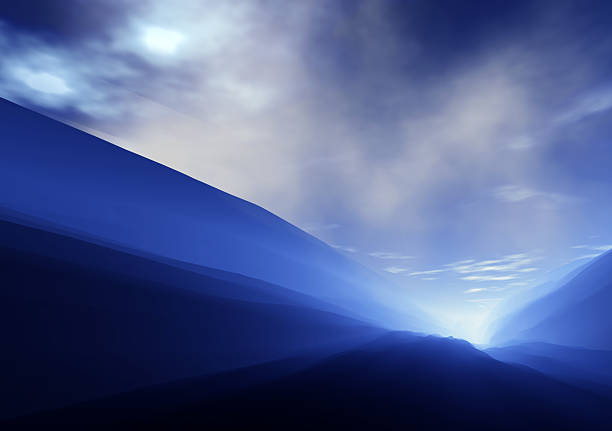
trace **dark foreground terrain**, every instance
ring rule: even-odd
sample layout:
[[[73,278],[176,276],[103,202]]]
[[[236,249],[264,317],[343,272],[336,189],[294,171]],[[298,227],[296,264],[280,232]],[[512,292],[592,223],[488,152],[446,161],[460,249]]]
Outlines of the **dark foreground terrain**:
[[[200,425],[214,429],[248,428],[264,426],[276,429],[315,429],[324,428],[347,429],[555,429],[560,430],[607,429],[612,417],[612,403],[604,398],[546,377],[530,369],[512,366],[495,360],[460,340],[418,336],[406,333],[388,333],[374,341],[313,363],[304,358],[278,361],[229,372],[206,378],[196,378],[149,388],[20,419],[17,423],[34,425],[51,424],[76,425],[92,424],[172,428]]]
[[[605,391],[597,391],[586,385],[561,380],[522,365],[501,362],[461,340],[389,331],[347,316],[329,304],[247,277],[133,253],[6,220],[0,223],[0,251],[4,282],[0,311],[3,351],[1,412],[5,426],[72,425],[79,428],[94,426],[168,428],[202,425],[213,429],[261,426],[279,429],[343,428],[348,429],[608,429],[612,421],[612,402]],[[522,362],[515,355],[509,362]]]

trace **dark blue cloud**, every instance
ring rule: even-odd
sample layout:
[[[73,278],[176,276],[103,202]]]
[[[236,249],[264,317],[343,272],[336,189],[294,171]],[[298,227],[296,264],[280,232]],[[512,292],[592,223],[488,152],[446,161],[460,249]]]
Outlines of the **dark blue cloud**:
[[[40,36],[50,43],[61,43],[78,44],[90,39],[105,39],[110,35],[110,31],[115,27],[122,24],[128,15],[127,10],[128,3],[113,0],[109,1],[66,0],[59,1],[33,0],[26,0],[17,2],[1,2],[0,7],[0,15],[1,19],[19,31]],[[137,3],[129,3],[130,12],[137,10]]]

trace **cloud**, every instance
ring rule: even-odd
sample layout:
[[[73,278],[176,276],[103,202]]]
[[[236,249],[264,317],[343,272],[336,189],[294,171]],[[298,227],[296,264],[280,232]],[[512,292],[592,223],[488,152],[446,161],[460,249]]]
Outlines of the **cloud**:
[[[128,2],[129,6],[114,5],[112,21],[90,26],[94,35],[74,37],[70,49],[58,48],[37,37],[6,43],[20,48],[3,51],[8,64],[27,63],[28,70],[47,73],[64,81],[73,93],[45,99],[11,79],[2,93],[10,98],[60,110],[75,109],[96,119],[85,121],[93,130],[121,137],[121,145],[265,207],[303,227],[310,216],[330,211],[347,212],[358,227],[391,226],[400,232],[434,232],[441,227],[432,209],[446,196],[459,190],[465,201],[489,189],[493,178],[511,184],[529,175],[523,167],[537,165],[536,155],[526,150],[510,156],[502,150],[508,146],[529,147],[534,140],[533,129],[546,119],[532,100],[540,96],[538,81],[548,82],[541,57],[520,49],[522,40],[509,40],[473,54],[468,63],[456,61],[453,50],[438,54],[427,46],[438,43],[395,24],[396,5],[358,2],[349,22],[343,9],[315,4],[273,3],[274,12],[247,1],[232,2],[183,0],[177,5],[160,2]],[[534,216],[533,229],[553,229],[553,224]],[[507,190],[501,194],[511,199],[539,192]],[[43,52],[58,63],[27,60],[37,52]],[[347,55],[347,63],[359,65],[348,72],[346,62],[337,62],[339,51]],[[487,229],[474,229],[475,235],[492,238]],[[526,226],[519,221],[510,228],[520,233]],[[411,20],[422,11],[416,8],[405,16]],[[551,194],[548,199],[559,199],[560,194]],[[446,14],[434,7],[431,12]],[[326,40],[324,50],[318,41]]]
[[[577,122],[588,116],[606,111],[612,108],[612,89],[608,88],[600,88],[595,91],[582,97],[576,104],[557,118],[557,121],[561,123]]]
[[[512,280],[518,277],[515,275],[473,275],[469,276],[461,277],[462,280],[471,281],[501,281]]]
[[[486,288],[471,288],[466,290],[465,289],[464,293],[475,293],[489,290]]]
[[[408,275],[413,276],[422,275],[435,274],[444,272],[449,271],[446,269],[435,269],[431,270],[419,271],[412,272]]]
[[[493,196],[500,201],[508,203],[516,203],[525,201],[534,198],[539,198],[558,204],[565,204],[573,202],[577,199],[565,194],[540,191],[517,185],[504,185],[496,188],[493,192]]]
[[[528,286],[529,284],[528,282],[522,281],[516,281],[507,284],[508,287],[519,287]]]
[[[589,250],[605,252],[605,251],[612,250],[612,245],[607,244],[609,245],[576,245],[571,247],[574,249],[585,249]]]
[[[575,245],[571,247],[572,249],[593,251],[596,253],[592,253],[584,254],[573,258],[567,263],[576,262],[582,260],[593,259],[612,249],[612,245],[606,244],[608,245],[598,245],[578,244],[580,245]]]
[[[601,255],[601,253],[591,253],[593,254],[588,254],[579,256],[571,259],[569,263],[574,262],[582,260],[591,259],[595,258]]]
[[[501,186],[495,189],[494,196],[498,199],[505,202],[518,202],[538,196],[538,192],[531,190],[531,189],[514,185],[508,185],[504,186]]]
[[[439,279],[436,277],[424,277],[420,279],[426,281],[431,281]]]
[[[379,259],[388,260],[405,260],[414,259],[414,256],[401,254],[392,252],[387,252],[378,251],[374,252],[368,253],[370,257],[371,256]]]
[[[473,259],[467,259],[465,260],[461,260],[456,262],[448,263],[450,264],[446,264],[443,266],[451,267],[455,267],[469,264],[475,262],[475,260]]]
[[[399,274],[408,271],[408,269],[400,267],[392,266],[384,268],[384,271],[394,274]]]
[[[171,55],[175,53],[177,49],[184,40],[185,39],[184,35],[177,31],[155,26],[152,26],[145,28],[142,37],[143,41],[146,47],[151,51],[158,54],[167,55]]]
[[[463,291],[463,293],[468,294],[477,293],[482,292],[493,291],[497,292],[507,290],[510,286],[508,285],[506,286],[498,286],[484,287],[470,288]]]
[[[480,282],[487,281],[504,281],[518,279],[520,275],[537,271],[539,269],[530,265],[540,258],[533,257],[526,253],[517,253],[504,256],[500,258],[477,261],[473,259],[468,259],[446,264],[441,268],[422,271],[415,271],[408,274],[410,276],[415,276],[442,273],[451,272],[457,275],[459,280]],[[500,288],[478,288],[472,292],[487,290],[503,290]]]
[[[519,253],[505,256],[501,258],[486,260],[478,262],[473,260],[463,261],[445,265],[457,273],[462,274],[489,272],[529,272],[536,271],[538,268],[530,267],[524,267],[538,260],[525,253]]]
[[[355,253],[358,251],[355,247],[339,245],[332,244],[328,244],[333,248],[337,249],[350,253]]]

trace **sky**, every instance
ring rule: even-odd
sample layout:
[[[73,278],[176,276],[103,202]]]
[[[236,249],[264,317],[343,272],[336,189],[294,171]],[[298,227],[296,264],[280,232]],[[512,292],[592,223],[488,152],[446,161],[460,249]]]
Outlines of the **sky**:
[[[317,2],[189,0],[165,1],[28,0],[0,3],[0,96],[68,123],[272,211],[399,284],[415,302],[467,336],[474,336],[505,300],[612,249],[612,145],[612,3],[605,1],[400,1],[334,0]]]

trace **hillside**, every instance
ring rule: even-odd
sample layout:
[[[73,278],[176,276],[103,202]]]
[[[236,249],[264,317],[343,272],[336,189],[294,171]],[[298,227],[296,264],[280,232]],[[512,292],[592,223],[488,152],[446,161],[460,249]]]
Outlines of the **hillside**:
[[[260,207],[230,195],[171,169],[56,121],[0,99],[0,134],[2,138],[2,156],[0,160],[0,214],[25,220],[36,219],[37,226],[91,241],[97,241],[183,262],[243,275],[295,290],[337,305],[362,318],[390,328],[417,330],[431,329],[429,319],[412,305],[405,292],[382,277],[340,254],[324,243]]]
[[[503,344],[534,341],[547,343],[596,349],[612,350],[612,322],[609,317],[609,310],[612,303],[612,253],[608,252],[582,268],[555,291],[527,305],[504,320],[491,340],[491,344]]]
[[[606,429],[612,414],[612,401],[544,376],[525,367],[518,367],[499,362],[461,340],[418,336],[407,333],[389,333],[337,355],[311,363],[301,365],[294,361],[264,364],[206,378],[192,379],[146,389],[21,419],[20,424],[80,425],[92,422],[114,427],[211,427],[215,429],[241,429],[255,424],[272,429],[405,429],[513,430],[522,429],[591,430]]]
[[[180,262],[160,261],[14,223],[0,221],[0,268],[3,282],[0,291],[0,334],[2,350],[0,418],[56,407],[137,388],[194,376],[198,376],[300,354],[332,354],[379,335],[382,331],[364,322],[344,316],[333,306],[281,287],[235,274],[195,266],[186,267]]]

